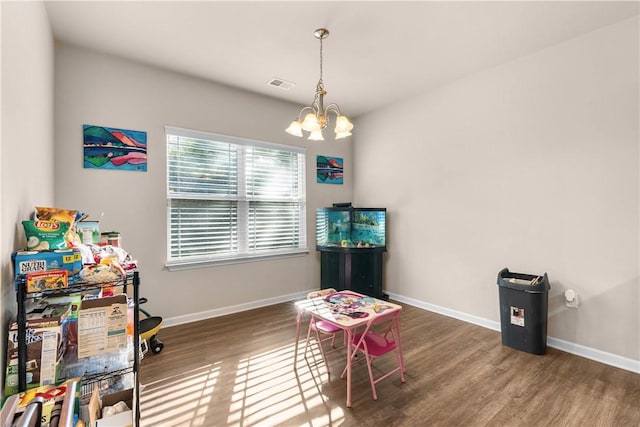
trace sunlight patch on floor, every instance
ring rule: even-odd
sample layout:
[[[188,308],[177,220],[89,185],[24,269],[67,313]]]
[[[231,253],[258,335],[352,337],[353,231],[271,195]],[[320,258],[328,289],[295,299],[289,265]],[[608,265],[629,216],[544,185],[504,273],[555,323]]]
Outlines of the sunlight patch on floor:
[[[307,349],[306,358],[303,358],[304,340],[298,348],[297,369],[294,369],[294,344],[244,357],[238,360],[236,366],[230,365],[228,361],[204,365],[198,369],[146,384],[141,394],[141,426],[186,427],[221,425],[240,427],[277,426],[340,426],[344,421],[343,402],[331,402],[322,390],[328,381],[327,367],[317,346],[311,346]]]
[[[227,424],[231,426],[250,427],[268,425],[291,425],[291,419],[310,419],[305,414],[312,410],[319,410],[326,415],[311,417],[319,423],[311,425],[329,425],[323,423],[330,419],[334,421],[343,417],[342,409],[338,407],[331,410],[331,414],[327,414],[326,398],[317,386],[327,379],[327,371],[319,351],[311,346],[307,351],[307,360],[316,366],[313,373],[301,355],[303,344],[299,346],[298,369],[293,370],[293,345],[241,359],[238,363],[237,374],[227,420]],[[302,425],[309,425],[305,421]]]
[[[141,395],[141,413],[143,420],[142,425],[149,426],[156,426],[167,425],[169,419],[173,425],[206,425],[204,424],[191,424],[206,412],[220,371],[219,367],[210,364],[184,374],[165,378],[156,382],[146,384]]]

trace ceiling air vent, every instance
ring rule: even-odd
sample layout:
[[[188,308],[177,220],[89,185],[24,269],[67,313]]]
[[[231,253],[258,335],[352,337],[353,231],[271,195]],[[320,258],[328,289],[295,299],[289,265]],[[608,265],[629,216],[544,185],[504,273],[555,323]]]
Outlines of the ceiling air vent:
[[[274,76],[267,84],[267,85],[285,90],[289,90],[295,86],[295,83],[291,82],[275,77]]]

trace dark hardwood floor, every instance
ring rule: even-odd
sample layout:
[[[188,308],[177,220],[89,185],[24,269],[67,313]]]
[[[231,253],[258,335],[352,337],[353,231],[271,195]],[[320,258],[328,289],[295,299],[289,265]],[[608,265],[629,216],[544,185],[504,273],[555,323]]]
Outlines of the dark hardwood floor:
[[[347,409],[345,380],[339,378],[346,359],[342,351],[328,355],[330,378],[317,350],[302,359],[303,341],[298,353],[298,370],[293,369],[296,309],[292,303],[283,303],[259,309],[160,330],[159,336],[166,345],[160,354],[147,354],[142,362],[140,380],[144,387],[141,393],[142,425],[151,427],[174,426],[548,426],[640,426],[640,375],[549,348],[542,357],[503,346],[498,332],[405,305],[401,319],[404,356],[406,365],[406,383],[402,384],[397,374],[384,380],[377,385],[378,401],[372,400],[365,363],[357,364],[353,371],[353,405]],[[375,361],[380,368],[392,362],[391,358]]]

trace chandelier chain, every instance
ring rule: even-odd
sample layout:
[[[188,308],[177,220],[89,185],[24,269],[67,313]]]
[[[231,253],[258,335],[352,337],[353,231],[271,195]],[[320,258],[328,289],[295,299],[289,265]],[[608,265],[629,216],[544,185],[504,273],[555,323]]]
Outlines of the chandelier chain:
[[[320,38],[320,80],[319,82],[322,86],[323,80],[323,38]]]

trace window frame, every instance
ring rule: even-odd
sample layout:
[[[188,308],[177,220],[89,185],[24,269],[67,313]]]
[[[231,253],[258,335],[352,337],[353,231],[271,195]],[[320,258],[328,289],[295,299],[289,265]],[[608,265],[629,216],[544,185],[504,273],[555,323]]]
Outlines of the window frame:
[[[166,223],[167,227],[166,260],[166,266],[170,271],[205,267],[217,265],[231,264],[301,256],[308,254],[307,230],[306,156],[306,148],[302,147],[279,144],[246,138],[171,126],[165,126],[166,168],[165,172],[166,188]],[[172,258],[172,205],[171,200],[183,200],[187,201],[202,200],[222,201],[235,200],[237,204],[238,235],[246,235],[251,224],[248,220],[250,213],[249,205],[253,202],[280,202],[287,201],[299,204],[298,209],[299,246],[295,247],[268,250],[263,252],[244,252],[235,254],[213,255],[198,257]],[[236,145],[240,148],[237,158],[238,190],[235,196],[218,195],[203,195],[195,193],[171,193],[170,176],[169,140],[170,136],[208,140]],[[246,172],[248,168],[245,162],[246,151],[252,147],[292,152],[303,156],[299,160],[300,172],[299,191],[300,195],[296,198],[261,197],[253,198],[247,194]],[[241,208],[247,208],[245,213],[239,212]]]

